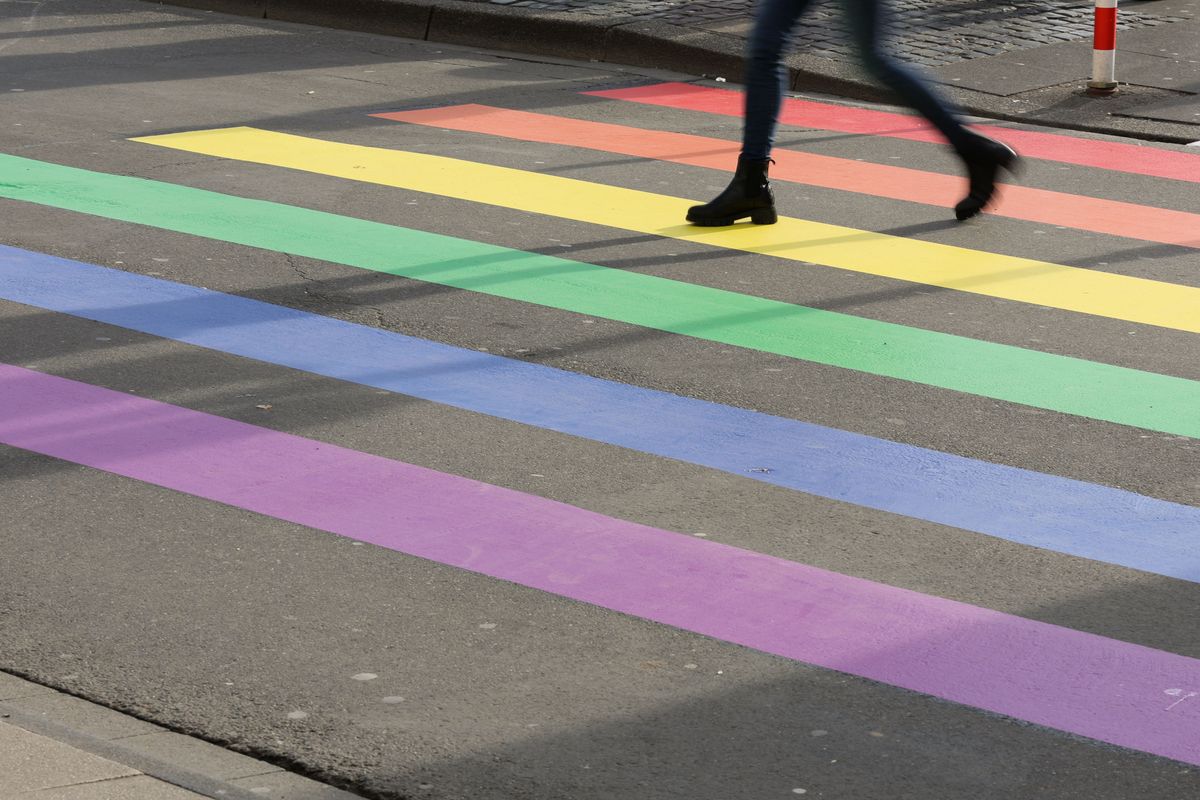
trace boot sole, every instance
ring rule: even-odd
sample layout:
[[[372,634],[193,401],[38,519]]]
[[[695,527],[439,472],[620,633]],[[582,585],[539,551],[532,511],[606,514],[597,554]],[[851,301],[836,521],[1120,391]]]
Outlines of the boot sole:
[[[730,226],[742,219],[749,217],[752,223],[758,225],[766,225],[775,224],[778,220],[777,212],[773,209],[759,209],[742,215],[716,219],[693,219],[689,214],[687,221],[698,227],[721,227]]]

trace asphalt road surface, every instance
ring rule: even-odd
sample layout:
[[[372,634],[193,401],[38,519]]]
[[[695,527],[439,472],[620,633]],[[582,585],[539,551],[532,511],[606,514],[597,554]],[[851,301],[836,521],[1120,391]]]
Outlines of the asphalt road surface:
[[[379,798],[927,799],[1200,797],[1200,193],[1200,154],[1193,149],[1005,125],[1029,167],[992,215],[960,225],[948,210],[963,188],[955,160],[908,118],[823,97],[791,102],[774,171],[781,224],[700,231],[681,225],[682,209],[725,185],[740,129],[732,87],[681,76],[495,54],[112,0],[0,2],[0,209],[0,668]]]

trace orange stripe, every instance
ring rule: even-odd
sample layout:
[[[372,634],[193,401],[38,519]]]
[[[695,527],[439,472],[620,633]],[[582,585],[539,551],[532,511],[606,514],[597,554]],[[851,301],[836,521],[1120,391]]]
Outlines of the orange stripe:
[[[374,116],[404,122],[543,143],[577,147],[728,171],[735,163],[740,146],[731,141],[523,112],[472,104],[414,111],[383,113]],[[992,213],[1016,219],[1200,249],[1200,215],[1128,203],[1018,186],[1006,186]],[[777,163],[770,172],[773,178],[815,186],[943,207],[952,206],[965,192],[964,178],[900,167],[868,163],[779,149],[773,154]]]

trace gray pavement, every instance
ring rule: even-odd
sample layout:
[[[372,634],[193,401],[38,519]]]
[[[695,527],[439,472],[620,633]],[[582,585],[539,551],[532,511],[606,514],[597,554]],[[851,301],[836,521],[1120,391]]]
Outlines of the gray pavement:
[[[1120,4],[1117,77],[1122,86],[1116,97],[1088,97],[1083,91],[1091,70],[1092,3],[1026,2],[1000,5],[982,0],[892,0],[895,29],[892,46],[903,59],[926,68],[947,95],[965,111],[993,118],[1035,121],[1039,124],[1182,143],[1200,140],[1200,0],[1137,0]],[[753,1],[641,2],[626,0],[361,0],[335,5],[309,0],[173,0],[178,5],[453,43],[678,71],[736,82],[742,75],[742,57],[753,11]],[[814,4],[797,30],[795,52],[790,61],[793,90],[830,93],[867,100],[888,100],[887,94],[856,66],[836,0]]]
[[[707,637],[18,448],[0,447],[0,668],[155,725],[371,798],[534,800],[833,798],[1176,800],[1200,793],[1197,768]],[[739,121],[601,100],[582,92],[695,76],[247,19],[124,0],[3,2],[0,88],[7,102],[0,152],[112,174],[130,175],[460,237],[905,325],[1199,380],[1196,335],[576,222],[444,197],[149,147],[129,137],[240,124],[392,150],[422,152],[681,197],[707,198],[728,179],[718,170],[382,121],[370,113],[468,102],[736,141]],[[1128,643],[1200,659],[1195,583],[1026,546],[928,521],[797,492],[741,476],[8,301],[0,301],[0,362],[477,480],[620,518]],[[589,375],[1109,486],[1193,506],[1200,504],[1200,449],[1194,440],[837,368],[279,252],[5,199],[3,243]],[[997,217],[957,226],[942,208],[780,181],[776,189],[786,213],[821,222],[1196,287],[1196,250]],[[1198,213],[1194,184],[1046,162],[1030,164],[1027,186]],[[788,128],[783,146],[835,158],[953,174],[958,167],[940,146]]]

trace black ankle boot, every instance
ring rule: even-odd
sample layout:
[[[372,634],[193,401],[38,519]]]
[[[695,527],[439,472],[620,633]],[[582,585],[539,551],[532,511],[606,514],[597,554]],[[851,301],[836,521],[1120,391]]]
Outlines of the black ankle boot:
[[[968,144],[958,151],[967,168],[969,180],[969,194],[955,206],[955,217],[961,221],[976,216],[994,196],[996,176],[1001,168],[1015,174],[1020,167],[1020,158],[1013,149],[1002,143],[972,132]]]
[[[759,160],[748,160],[739,158],[737,169],[732,180],[726,189],[711,202],[689,208],[686,217],[687,221],[699,226],[726,226],[748,216],[754,224],[766,225],[777,222],[774,199],[767,177],[768,165],[773,162],[769,159]]]

